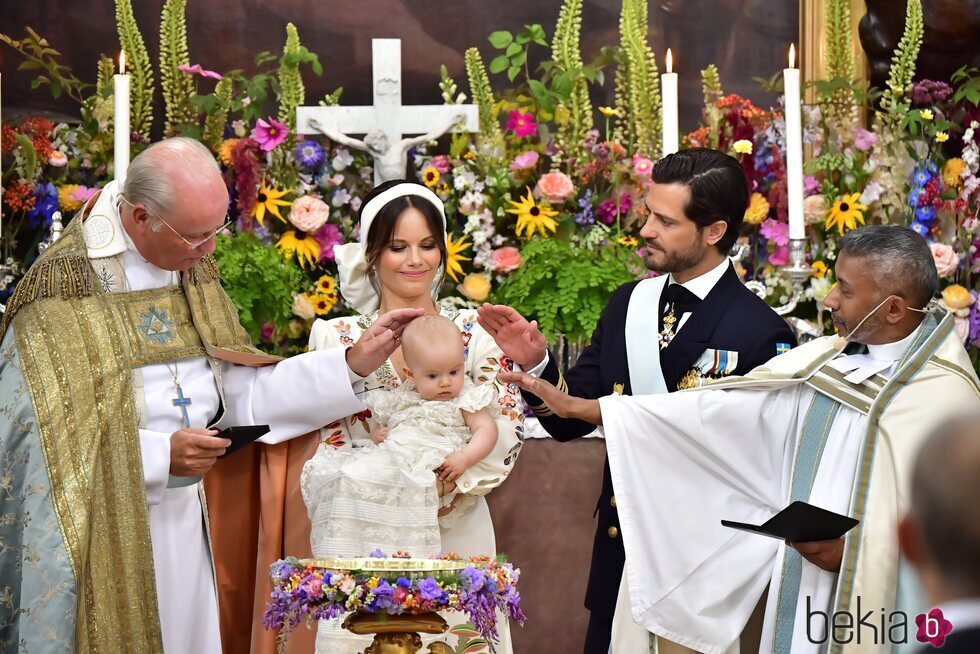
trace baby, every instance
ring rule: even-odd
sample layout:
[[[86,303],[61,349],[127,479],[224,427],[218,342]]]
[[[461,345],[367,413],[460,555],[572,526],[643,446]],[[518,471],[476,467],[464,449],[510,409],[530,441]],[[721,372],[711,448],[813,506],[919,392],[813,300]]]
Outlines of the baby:
[[[348,451],[322,446],[305,467],[301,485],[313,527],[313,553],[315,557],[362,556],[378,548],[385,552],[406,551],[417,557],[437,555],[441,550],[439,519],[440,498],[436,488],[438,470],[440,485],[455,480],[467,469],[486,457],[496,445],[497,428],[487,407],[496,399],[493,384],[475,385],[465,370],[464,344],[459,330],[449,318],[428,314],[412,321],[402,334],[405,382],[396,389],[371,391],[364,400],[381,427],[372,434],[373,445]],[[458,501],[454,513],[463,508]]]

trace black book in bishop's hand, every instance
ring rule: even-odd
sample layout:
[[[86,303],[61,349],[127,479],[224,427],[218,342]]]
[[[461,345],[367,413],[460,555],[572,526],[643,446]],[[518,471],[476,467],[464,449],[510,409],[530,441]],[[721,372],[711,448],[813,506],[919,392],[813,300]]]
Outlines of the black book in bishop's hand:
[[[800,501],[796,501],[761,525],[756,525],[726,520],[720,521],[723,526],[754,533],[791,542],[808,542],[838,539],[860,522],[856,519],[843,515]]]

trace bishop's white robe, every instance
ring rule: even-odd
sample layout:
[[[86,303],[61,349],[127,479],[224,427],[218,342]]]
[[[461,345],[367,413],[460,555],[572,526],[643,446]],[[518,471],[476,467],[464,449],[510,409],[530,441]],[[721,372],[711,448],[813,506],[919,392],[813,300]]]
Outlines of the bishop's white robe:
[[[212,654],[221,652],[217,602],[201,483],[170,477],[170,435],[181,428],[182,412],[171,403],[177,395],[171,374],[175,368],[184,396],[192,399],[187,408],[190,427],[209,427],[223,406],[223,413],[214,428],[268,423],[272,430],[260,441],[274,444],[309,432],[337,418],[364,410],[352,385],[361,386],[347,366],[343,347],[289,358],[273,366],[250,367],[199,357],[169,363],[143,366],[136,371],[135,393],[140,417],[139,434],[149,513],[158,604],[165,652],[169,654]],[[85,232],[90,257],[96,262],[119,256],[130,292],[178,284],[177,275],[146,262],[123,231],[116,211],[111,210],[116,186],[108,185],[93,210],[91,216],[108,217],[110,222],[96,221]],[[125,290],[119,279],[111,290]]]
[[[952,331],[949,316],[937,327],[931,316],[905,341],[876,347],[856,361],[837,358],[830,338],[820,339],[782,356],[744,378],[667,396],[609,396],[600,400],[606,441],[626,552],[626,571],[633,619],[649,631],[696,650],[714,654],[737,649],[739,635],[766,586],[770,585],[760,652],[827,652],[811,641],[829,641],[831,651],[890,651],[887,645],[872,643],[867,630],[861,643],[834,643],[826,622],[816,613],[808,623],[808,610],[831,614],[840,607],[856,613],[855,596],[866,598],[861,611],[902,608],[923,607],[899,561],[894,533],[895,521],[907,504],[907,480],[918,444],[946,414],[980,404],[977,378]],[[720,526],[721,519],[760,524],[791,503],[794,476],[808,487],[803,499],[823,508],[862,519],[863,524],[847,535],[841,573],[826,572],[803,560],[796,597],[781,597],[788,547],[776,540]],[[803,426],[814,423],[815,394],[827,391],[827,368],[837,376],[868,377],[864,383],[839,383],[851,400],[826,416],[817,468],[795,469]]]

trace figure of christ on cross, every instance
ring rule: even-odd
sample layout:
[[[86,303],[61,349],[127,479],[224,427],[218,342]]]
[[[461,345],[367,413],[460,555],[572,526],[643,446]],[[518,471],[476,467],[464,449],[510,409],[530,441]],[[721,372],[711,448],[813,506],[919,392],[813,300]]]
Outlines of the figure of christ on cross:
[[[389,180],[405,178],[408,151],[414,147],[434,139],[457,127],[469,132],[478,131],[478,108],[474,105],[455,104],[406,106],[402,105],[400,39],[372,39],[373,70],[373,107],[328,106],[324,107],[298,107],[296,121],[298,134],[320,132],[335,142],[356,149],[368,152],[374,157],[375,185]],[[351,134],[364,134],[363,140],[352,138]],[[401,137],[413,134],[422,135],[410,138]]]

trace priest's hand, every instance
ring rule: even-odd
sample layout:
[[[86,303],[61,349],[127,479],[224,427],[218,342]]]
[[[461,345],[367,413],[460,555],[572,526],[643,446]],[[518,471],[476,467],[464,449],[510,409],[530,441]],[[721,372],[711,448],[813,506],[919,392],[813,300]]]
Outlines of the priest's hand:
[[[833,540],[802,542],[791,542],[787,544],[795,549],[808,561],[814,565],[826,571],[839,572],[842,562],[844,547],[844,538],[831,539]]]
[[[347,351],[346,358],[349,367],[356,374],[362,377],[366,377],[385,363],[388,358],[400,345],[400,337],[406,325],[415,318],[424,314],[424,309],[398,309],[383,314],[363,333],[354,346]]]
[[[578,419],[597,425],[603,424],[598,400],[575,397],[561,391],[548,381],[535,377],[523,372],[509,372],[501,371],[498,375],[498,379],[504,383],[515,384],[521,388],[532,393],[542,400],[550,410],[560,417]]]
[[[493,305],[486,303],[478,308],[478,322],[493,338],[504,354],[526,370],[532,369],[544,359],[547,353],[545,337],[539,329],[536,321],[528,321],[511,307],[503,305]]]
[[[200,476],[207,472],[215,463],[218,456],[222,455],[231,444],[229,439],[215,437],[218,431],[198,428],[185,428],[172,433],[170,440],[171,447],[170,468],[170,474],[180,477],[189,477]]]

